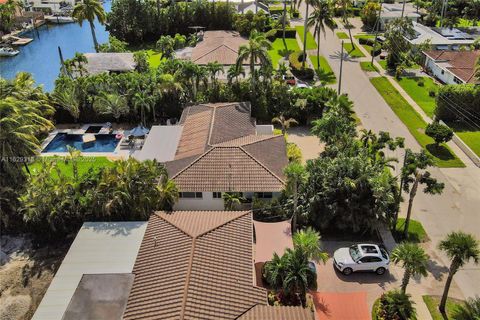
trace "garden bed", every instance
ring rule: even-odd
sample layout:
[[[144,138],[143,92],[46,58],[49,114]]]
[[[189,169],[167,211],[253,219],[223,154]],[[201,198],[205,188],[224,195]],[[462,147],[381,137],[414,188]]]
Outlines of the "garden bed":
[[[424,133],[427,124],[417,112],[413,108],[390,83],[388,79],[384,77],[377,77],[375,78],[371,78],[370,80],[380,94],[398,117],[405,125],[420,145],[426,149],[434,158],[435,164],[440,167],[466,167],[463,163],[446,144],[442,144],[437,148],[434,143],[433,139]]]

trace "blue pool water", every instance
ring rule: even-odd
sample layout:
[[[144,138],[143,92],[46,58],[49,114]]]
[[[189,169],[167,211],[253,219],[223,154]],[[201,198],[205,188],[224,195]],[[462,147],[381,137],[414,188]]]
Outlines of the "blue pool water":
[[[60,61],[57,46],[61,48],[64,59],[70,59],[78,52],[84,53],[91,52],[95,52],[89,24],[86,20],[81,28],[78,23],[74,23],[59,25],[45,25],[39,28],[38,33],[32,30],[22,36],[35,39],[30,44],[16,48],[21,52],[17,56],[11,57],[0,57],[0,76],[7,79],[13,79],[18,72],[23,71],[31,73],[37,84],[43,84],[45,91],[52,91],[54,87],[54,82],[60,71]],[[108,41],[108,31],[95,20],[95,32],[99,43],[104,43]],[[109,12],[111,7],[111,1],[104,1],[105,12]]]
[[[94,142],[87,143],[83,143],[83,134],[76,134],[58,133],[48,145],[44,148],[43,153],[60,152],[68,152],[67,146],[70,146],[82,152],[114,152],[120,140],[116,139],[115,134],[99,134],[95,135],[96,139]]]

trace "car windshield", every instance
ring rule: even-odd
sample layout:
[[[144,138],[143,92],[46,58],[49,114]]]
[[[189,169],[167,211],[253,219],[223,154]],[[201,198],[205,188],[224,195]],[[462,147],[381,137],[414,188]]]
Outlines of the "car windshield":
[[[358,246],[352,246],[349,248],[349,252],[352,258],[355,262],[359,260],[361,258],[361,254],[359,248],[358,250]]]

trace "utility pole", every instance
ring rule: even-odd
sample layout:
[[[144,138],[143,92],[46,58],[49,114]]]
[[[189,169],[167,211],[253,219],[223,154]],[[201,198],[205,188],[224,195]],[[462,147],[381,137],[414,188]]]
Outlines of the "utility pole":
[[[341,90],[342,76],[343,63],[344,47],[344,40],[342,40],[341,45],[341,53],[340,70],[339,75],[338,92],[336,93],[340,94]]]
[[[405,9],[406,0],[403,0],[402,12],[401,17],[402,19],[404,17],[404,13]]]
[[[374,54],[377,43],[377,38],[381,23],[381,13],[383,1],[380,1],[380,6],[378,14],[377,22],[375,25],[375,33],[374,44],[371,53],[371,64],[373,67],[374,58]]]
[[[441,14],[440,23],[440,27],[444,27],[443,26],[444,15],[446,14],[448,4],[448,0],[443,0]]]

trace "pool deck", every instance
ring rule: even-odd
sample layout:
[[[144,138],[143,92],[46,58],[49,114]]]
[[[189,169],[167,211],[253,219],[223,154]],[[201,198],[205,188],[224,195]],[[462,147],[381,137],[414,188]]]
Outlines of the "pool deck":
[[[50,132],[48,137],[44,140],[41,146],[41,151],[39,155],[43,157],[60,156],[66,156],[69,152],[42,152],[45,148],[55,137],[58,133],[77,134],[85,134],[85,131],[91,126],[102,126],[102,128],[97,134],[123,134],[125,130],[121,129],[111,130],[111,124],[107,123],[93,123],[89,124],[84,124],[79,128],[65,129],[61,128],[57,128],[51,132]],[[142,148],[128,148],[122,147],[122,142],[125,137],[124,137],[118,142],[117,146],[113,152],[82,152],[82,156],[90,156],[94,157],[103,156],[112,159],[125,159],[139,154]]]

